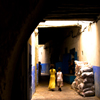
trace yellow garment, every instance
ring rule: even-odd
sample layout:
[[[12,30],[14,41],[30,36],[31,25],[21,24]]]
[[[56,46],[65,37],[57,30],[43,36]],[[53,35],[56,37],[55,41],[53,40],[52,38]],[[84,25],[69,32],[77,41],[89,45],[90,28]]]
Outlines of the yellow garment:
[[[55,87],[55,83],[56,75],[55,77],[56,70],[54,69],[50,69],[50,79],[48,88],[50,89],[54,89]]]

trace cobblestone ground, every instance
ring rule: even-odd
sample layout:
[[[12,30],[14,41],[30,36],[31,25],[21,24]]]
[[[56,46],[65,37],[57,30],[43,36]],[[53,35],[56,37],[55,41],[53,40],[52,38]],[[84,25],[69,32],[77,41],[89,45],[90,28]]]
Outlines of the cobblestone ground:
[[[49,77],[47,76],[43,76],[40,83],[36,88],[36,91],[32,97],[32,100],[100,100],[100,99],[94,96],[90,97],[84,97],[80,96],[77,92],[72,89],[71,90],[70,84],[68,84],[64,82],[64,86],[62,87],[62,91],[60,91],[62,92],[58,91],[58,89],[56,85],[55,91],[52,91],[48,90]]]

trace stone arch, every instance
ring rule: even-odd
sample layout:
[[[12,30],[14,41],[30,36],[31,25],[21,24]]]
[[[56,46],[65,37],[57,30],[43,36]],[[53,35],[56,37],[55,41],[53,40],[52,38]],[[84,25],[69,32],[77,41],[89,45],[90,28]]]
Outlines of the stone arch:
[[[13,14],[18,15],[16,14],[19,10],[20,12],[20,8],[17,12],[17,9],[14,13],[14,11],[8,13],[12,16],[4,17],[5,22],[3,25],[3,21],[1,21],[3,18],[3,16],[1,20],[0,18],[1,23],[2,22],[2,26],[0,23],[2,35],[1,36],[3,40],[6,34],[7,36],[9,36],[10,38],[11,39],[6,39],[2,42],[1,40],[0,43],[0,47],[2,47],[1,53],[5,53],[5,51],[9,50],[6,54],[8,53],[8,55],[6,56],[1,55],[1,59],[3,56],[3,58],[0,65],[0,73],[2,74],[0,82],[0,88],[1,92],[0,93],[1,97],[0,98],[1,100],[5,100],[17,99],[18,97],[16,98],[15,96],[15,99],[12,96],[12,92],[13,94],[14,89],[12,89],[14,74],[15,70],[17,66],[15,65],[18,63],[18,59],[19,59],[22,52],[23,48],[25,45],[28,39],[35,28],[38,24],[43,18],[47,12],[54,6],[50,6],[56,4],[51,2],[54,0],[46,1],[48,0],[33,0],[34,2],[36,1],[36,6],[35,4],[33,8],[31,4],[33,2],[30,0],[29,3],[31,5],[32,9],[30,11],[25,17],[23,21],[19,23],[20,20],[21,21],[20,17],[19,20],[15,18],[16,19],[11,19],[15,17]],[[11,2],[9,0],[9,3],[13,3],[12,4],[13,6],[17,6],[18,5],[16,3],[20,3],[20,0],[16,1],[15,2],[11,0]],[[7,7],[9,7],[9,5],[8,5],[3,2],[1,3],[2,7],[4,6],[4,10],[7,11]],[[6,45],[6,44],[10,45],[8,44],[12,43],[10,47]],[[26,1],[26,5],[27,4],[29,8],[29,6]],[[15,34],[13,38],[12,34]],[[15,23],[15,25],[13,21],[17,22]],[[20,24],[21,24],[21,26],[17,26]],[[14,2],[16,5],[13,5]],[[18,29],[14,28],[17,27],[18,27]],[[24,8],[22,9],[25,9],[25,5]],[[13,23],[13,24],[11,23],[12,21]],[[7,32],[9,34],[7,35]],[[19,24],[17,25],[18,22]],[[11,37],[10,36],[9,35],[11,35]],[[14,41],[14,45],[13,43]],[[20,98],[18,99],[20,100]],[[5,29],[7,30],[4,30]]]

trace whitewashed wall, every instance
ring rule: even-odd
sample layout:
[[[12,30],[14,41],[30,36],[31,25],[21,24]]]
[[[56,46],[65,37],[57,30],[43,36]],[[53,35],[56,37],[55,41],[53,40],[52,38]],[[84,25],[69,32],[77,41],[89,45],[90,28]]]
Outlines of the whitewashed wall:
[[[98,51],[97,42],[97,35],[96,28],[96,24],[92,24],[92,27],[91,25],[90,30],[86,29],[84,33],[81,34],[80,41],[81,39],[80,44],[80,51],[82,52],[83,50],[83,56],[82,54],[78,54],[80,55],[80,60],[85,60],[92,64],[92,65],[96,65],[97,67],[98,63],[97,61],[98,57],[97,56],[98,54],[97,49]]]
[[[44,46],[43,45],[39,47],[39,61],[42,63],[50,63],[50,59],[49,48],[45,49],[44,50]]]
[[[31,36],[32,38],[32,66],[35,66],[35,36],[34,31]]]
[[[100,21],[98,21],[96,25],[96,29],[97,39],[97,46],[96,44],[97,48],[97,62],[99,63],[96,65],[100,67]]]
[[[70,37],[65,40],[63,44],[62,51],[63,54],[65,49],[63,48],[67,47],[68,48],[68,52],[71,50],[69,49],[75,48],[76,52],[77,52],[77,56],[78,56],[80,61],[87,61],[91,64],[96,66],[100,66],[100,60],[99,62],[100,55],[99,50],[100,52],[100,47],[99,45],[100,41],[100,37],[99,33],[100,35],[100,30],[99,25],[100,27],[100,20],[97,24],[95,23],[90,26],[92,27],[88,27],[80,36],[78,36],[75,38]],[[84,28],[84,27],[90,25],[85,23],[83,25],[82,23],[82,28],[81,32]],[[76,31],[77,30],[73,31],[76,32]]]

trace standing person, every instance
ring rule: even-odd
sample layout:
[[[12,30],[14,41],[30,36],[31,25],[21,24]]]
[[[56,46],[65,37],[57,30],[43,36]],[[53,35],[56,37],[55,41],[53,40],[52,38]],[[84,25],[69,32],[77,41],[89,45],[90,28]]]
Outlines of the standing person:
[[[39,67],[38,65],[39,69],[38,75],[39,81],[40,83],[41,77],[41,71],[42,69],[41,62],[39,62]]]
[[[70,68],[70,74],[75,74],[75,67],[74,58],[72,58]]]
[[[54,68],[54,64],[51,64],[50,67],[50,77],[49,84],[48,88],[53,91],[54,91],[56,82],[56,70]]]
[[[71,72],[71,60],[68,60],[68,65],[69,75]]]
[[[61,89],[63,82],[63,75],[61,71],[61,69],[62,68],[58,67],[57,78],[57,82],[58,90],[61,91],[63,91]]]
[[[69,64],[69,73],[71,74],[75,74],[75,67],[74,58],[72,58],[71,62]]]

